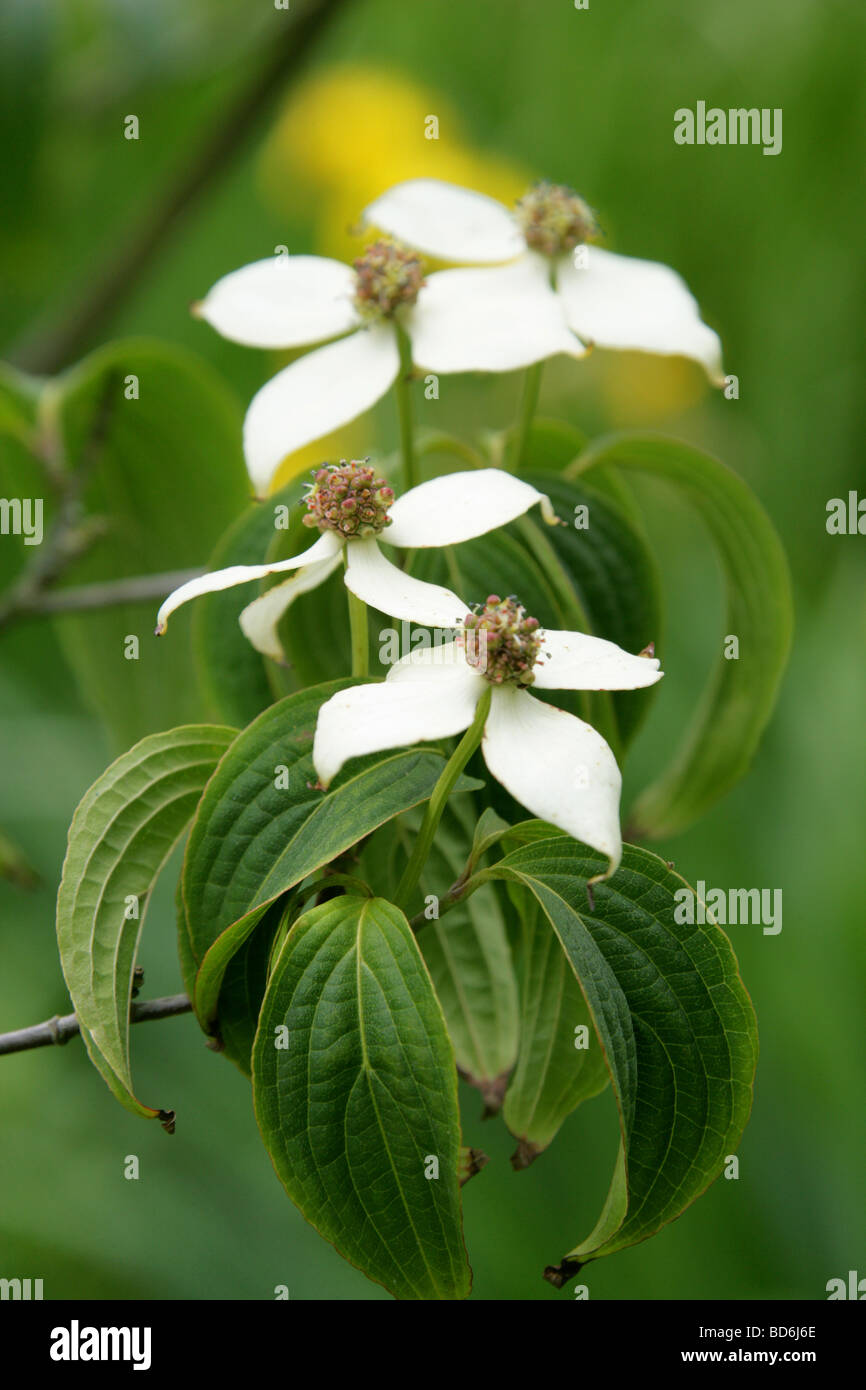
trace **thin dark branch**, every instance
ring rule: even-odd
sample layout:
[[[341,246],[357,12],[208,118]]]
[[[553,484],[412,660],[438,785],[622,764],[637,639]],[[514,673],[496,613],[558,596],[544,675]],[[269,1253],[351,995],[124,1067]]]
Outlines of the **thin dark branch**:
[[[209,186],[226,173],[287,79],[300,68],[321,32],[346,0],[311,0],[303,9],[286,18],[286,31],[272,49],[265,64],[224,113],[213,132],[159,200],[148,211],[63,320],[37,338],[21,344],[14,356],[18,365],[36,374],[53,374],[80,356],[142,279],[157,254],[178,229],[182,217]]]
[[[50,1045],[62,1045],[81,1032],[77,1016],[73,1013],[65,1016],[56,1016],[42,1023],[0,1035],[0,1055],[14,1053]],[[133,1001],[130,1008],[130,1020],[132,1024],[171,1017],[190,1012],[193,1006],[185,993],[147,1001]]]
[[[117,395],[118,380],[115,372],[106,375],[89,432],[74,470],[67,466],[65,438],[61,419],[47,416],[37,437],[37,452],[44,466],[47,479],[58,496],[58,508],[49,535],[0,603],[0,628],[7,626],[19,616],[37,609],[45,594],[77,559],[81,557],[105,531],[107,523],[104,518],[86,515],[82,498],[105,443]]]
[[[137,576],[59,590],[32,596],[26,603],[19,603],[13,612],[0,611],[0,627],[29,618],[104,608],[123,604],[163,599],[177,587],[205,573],[201,568]]]

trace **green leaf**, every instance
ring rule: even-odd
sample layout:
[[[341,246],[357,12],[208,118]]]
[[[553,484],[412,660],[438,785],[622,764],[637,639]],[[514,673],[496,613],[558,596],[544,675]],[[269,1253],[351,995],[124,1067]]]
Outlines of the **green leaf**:
[[[175,891],[175,904],[179,962],[184,989],[191,1001],[194,999],[195,982],[197,963],[192,952],[182,890],[182,878],[179,876]]]
[[[269,904],[301,880],[341,854],[393,816],[428,799],[445,764],[440,752],[427,748],[351,760],[324,794],[318,787],[310,753],[320,704],[353,681],[344,679],[290,695],[267,710],[235,740],[208,787],[188,841],[183,872],[183,893],[192,950],[201,967],[196,986],[197,1015],[207,1031],[212,1028],[223,972]],[[479,785],[464,778],[460,787]]]
[[[660,645],[663,635],[659,580],[656,566],[643,534],[616,502],[589,486],[576,487],[574,483],[553,474],[533,472],[526,479],[549,496],[565,526],[549,528],[534,517],[526,518],[525,527],[536,534],[536,545],[546,542],[553,550],[587,620],[585,631],[619,644],[624,650],[637,654],[651,642]],[[650,708],[657,686],[647,690],[592,694],[587,718],[621,749],[627,747]],[[613,710],[614,728],[611,734],[599,709]],[[577,529],[573,522],[587,516],[587,529]],[[567,609],[565,627],[575,626]],[[562,702],[558,691],[552,697],[554,703]],[[586,507],[586,513],[577,513],[577,507]]]
[[[562,420],[537,416],[532,422],[520,466],[518,470],[521,475],[539,471],[562,474],[587,447],[589,440],[585,433],[573,425]],[[641,526],[640,512],[633,495],[628,487],[613,469],[597,469],[592,485],[610,498],[639,530]]]
[[[443,1010],[461,1075],[483,1095],[487,1114],[497,1113],[501,1106],[506,1082],[517,1055],[518,1031],[517,984],[503,915],[494,886],[487,885],[456,905],[418,926],[418,940]],[[450,887],[464,871],[473,849],[473,812],[468,798],[461,795],[450,799],[420,879],[419,894],[431,911],[438,911]],[[387,894],[393,893],[400,876],[396,850],[403,849],[405,860],[420,823],[420,813],[411,811],[383,829],[371,839],[362,859],[364,873]],[[481,818],[488,833],[497,817],[487,811]],[[483,851],[483,844],[474,851],[478,858]]]
[[[682,831],[722,797],[745,775],[773,709],[790,648],[793,620],[790,576],[781,543],[763,507],[745,483],[718,460],[690,446],[651,435],[614,435],[594,442],[568,471],[582,477],[590,468],[615,466],[658,477],[675,486],[695,507],[712,536],[723,569],[727,598],[726,632],[739,638],[739,660],[724,660],[722,645],[696,716],[666,772],[640,796],[631,813],[630,828],[633,835],[663,837]]]
[[[558,625],[559,609],[555,592],[533,554],[513,527],[506,527],[477,539],[446,549],[427,549],[417,552],[412,569],[413,576],[425,581],[446,584],[466,603],[483,602],[490,593],[516,594],[529,612],[548,625]]]
[[[518,959],[520,986],[520,1049],[516,1067],[506,1094],[502,1118],[520,1143],[511,1163],[516,1169],[528,1166],[551,1142],[563,1122],[579,1104],[603,1091],[609,1080],[603,1052],[595,1034],[587,1004],[564,950],[532,894],[511,884],[521,912],[522,936]]]
[[[90,788],[77,808],[70,827],[57,908],[57,931],[63,973],[91,1055],[113,1090],[133,1112],[152,1118],[160,1112],[137,1101],[132,1088],[129,1052],[129,1008],[137,950],[149,896],[162,867],[193,814],[204,785],[235,735],[233,730],[212,726],[188,726],[146,738],[114,762]]]
[[[585,434],[575,426],[559,419],[536,416],[532,421],[524,449],[519,471],[523,475],[529,468],[556,471],[564,467],[579,455],[588,442]]]
[[[652,1235],[680,1214],[720,1174],[727,1156],[735,1150],[748,1118],[757,1051],[754,1013],[728,939],[715,924],[679,924],[677,908],[692,891],[662,860],[642,849],[626,845],[621,867],[608,883],[596,885],[594,909],[588,902],[586,880],[604,869],[605,859],[565,836],[519,848],[486,872],[487,876],[510,880],[532,892],[550,923],[579,983],[606,1059],[620,1114],[622,1155],[597,1229],[567,1253],[561,1267],[548,1272],[553,1282],[562,1283],[584,1261],[620,1250]],[[559,1028],[571,1033],[571,1019]]]
[[[401,1299],[461,1299],[468,1296],[471,1278],[462,1238],[458,1176],[461,1145],[454,1058],[442,1013],[414,937],[401,911],[381,898],[341,897],[309,910],[293,925],[268,984],[253,1053],[253,1087],[256,1117],[271,1159],[287,1192],[311,1224],[365,1274]]]
[[[252,1049],[259,1015],[266,988],[274,940],[284,916],[286,899],[283,895],[260,914],[252,914],[252,928],[241,945],[228,952],[219,970],[219,1035],[220,1051],[246,1075],[250,1075]],[[217,946],[231,935],[226,932],[218,939]],[[212,1010],[216,1017],[216,1000]]]
[[[241,450],[241,418],[238,406],[218,375],[192,355],[158,343],[125,340],[99,350],[52,384],[46,399],[46,422],[61,436],[68,470],[82,476],[85,513],[103,520],[106,532],[65,574],[63,586],[204,566],[218,538],[246,504],[249,491]],[[103,718],[117,746],[126,746],[148,732],[201,718],[206,704],[198,683],[189,638],[189,613],[178,613],[164,639],[153,636],[158,601],[149,600],[63,616],[54,620],[65,653],[91,706]],[[138,378],[139,399],[126,399],[124,384],[131,375]],[[126,637],[138,637],[139,657],[128,659]]]

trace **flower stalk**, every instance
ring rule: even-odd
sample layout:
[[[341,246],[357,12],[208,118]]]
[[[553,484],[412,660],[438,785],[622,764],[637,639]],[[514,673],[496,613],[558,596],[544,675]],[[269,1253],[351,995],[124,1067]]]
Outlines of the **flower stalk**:
[[[369,676],[369,651],[367,605],[347,587],[346,589],[350,627],[350,634],[352,669],[351,673],[354,678],[365,678]],[[348,567],[348,556],[344,550],[344,568]]]
[[[543,363],[537,362],[527,368],[524,378],[523,387],[517,418],[514,427],[514,436],[512,444],[512,468],[518,472],[524,461],[530,433],[537,408],[540,391],[542,368]]]
[[[398,413],[400,437],[400,445],[403,473],[403,486],[407,491],[418,484],[417,464],[414,445],[414,425],[411,394],[411,380],[413,369],[411,344],[408,336],[402,328],[398,327],[397,334],[400,362],[400,366],[395,385]]]
[[[480,745],[490,708],[492,687],[488,685],[479,699],[474,718],[445,767],[427,804],[424,817],[412,852],[394,896],[394,902],[405,911],[416,889],[448,799],[471,756]]]

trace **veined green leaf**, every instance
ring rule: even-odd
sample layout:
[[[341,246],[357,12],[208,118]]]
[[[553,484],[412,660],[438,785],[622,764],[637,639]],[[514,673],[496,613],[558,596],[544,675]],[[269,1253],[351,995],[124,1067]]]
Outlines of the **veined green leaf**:
[[[310,909],[293,925],[269,980],[253,1051],[253,1090],[257,1122],[281,1182],[309,1222],[349,1260],[400,1299],[462,1299],[469,1294],[470,1274],[462,1238],[458,1180],[461,1152],[455,1064],[443,1016],[417,945],[403,913],[383,899],[343,896]]]
[[[622,1154],[602,1216],[594,1232],[567,1252],[562,1265],[547,1272],[554,1283],[563,1283],[582,1263],[644,1240],[681,1213],[720,1174],[727,1156],[735,1150],[748,1118],[757,1050],[754,1014],[727,937],[713,924],[679,924],[676,919],[677,893],[688,886],[662,860],[642,849],[626,845],[621,867],[609,882],[596,885],[594,908],[589,902],[585,882],[605,868],[603,857],[564,836],[518,848],[486,873],[518,883],[534,895],[559,940],[579,982],[604,1054],[619,1108]]]
[[[161,1112],[138,1102],[133,1093],[129,1054],[129,1009],[136,955],[149,895],[161,868],[191,818],[208,777],[235,736],[234,729],[194,725],[147,737],[114,762],[85,794],[72,819],[57,906],[57,931],[62,966],[70,995],[91,1055],[117,1096],[134,1112],[151,1118]]]
[[[568,476],[582,476],[591,469],[613,465],[658,477],[674,485],[696,508],[713,538],[724,573],[728,608],[725,631],[739,637],[739,660],[725,660],[721,648],[698,711],[670,765],[658,780],[641,794],[630,815],[632,835],[662,837],[683,830],[726,793],[745,775],[774,706],[789,652],[793,621],[790,576],[781,543],[764,509],[746,484],[722,463],[694,447],[652,435],[614,435],[594,442],[567,471]]]
[[[350,848],[390,818],[427,799],[444,767],[444,757],[432,747],[351,760],[325,793],[318,789],[311,753],[318,710],[324,701],[353,682],[343,679],[291,695],[268,709],[238,737],[207,789],[188,842],[183,872],[184,900],[192,950],[200,964],[196,988],[197,1014],[206,1030],[212,1029],[224,971],[270,903],[297,883]],[[464,777],[457,788],[479,785]]]

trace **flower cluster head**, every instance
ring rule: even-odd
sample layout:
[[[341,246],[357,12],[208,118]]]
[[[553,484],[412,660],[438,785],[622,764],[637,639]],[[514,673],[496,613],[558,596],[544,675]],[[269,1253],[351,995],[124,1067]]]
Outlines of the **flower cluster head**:
[[[357,310],[363,320],[370,321],[392,318],[400,307],[414,305],[425,282],[421,259],[412,251],[392,239],[383,238],[370,245],[354,263],[356,282],[354,301]]]
[[[483,606],[478,605],[465,617],[463,642],[466,659],[470,667],[493,685],[513,684],[520,687],[531,685],[535,679],[534,667],[539,659],[544,638],[537,619],[529,616],[513,595],[503,600],[496,594],[489,596]]]
[[[538,181],[516,204],[516,213],[518,224],[529,247],[549,257],[555,257],[571,251],[599,234],[599,228],[593,213],[585,201],[568,186],[554,184],[548,181]]]
[[[379,535],[392,522],[387,510],[394,501],[394,491],[367,461],[341,460],[340,465],[325,465],[314,472],[314,479],[305,497],[307,512],[303,519],[304,525],[324,531],[335,531],[347,539]]]

